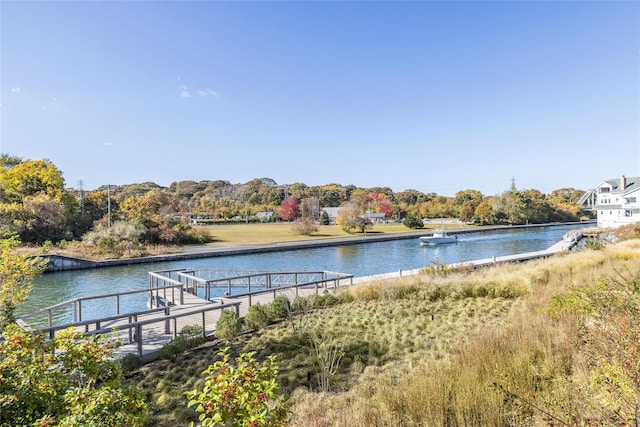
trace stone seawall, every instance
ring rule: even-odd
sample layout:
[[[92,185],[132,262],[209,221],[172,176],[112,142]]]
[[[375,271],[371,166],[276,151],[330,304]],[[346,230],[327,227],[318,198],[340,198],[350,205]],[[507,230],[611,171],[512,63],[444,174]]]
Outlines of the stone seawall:
[[[230,246],[220,247],[201,245],[185,246],[184,252],[171,254],[134,258],[128,258],[97,261],[75,258],[58,255],[46,255],[41,258],[48,258],[47,272],[57,272],[62,271],[120,266],[169,261],[239,255],[262,253],[321,247],[352,245],[364,243],[417,238],[426,235],[430,234],[434,231],[430,229],[404,233],[379,235],[373,234],[339,238],[317,239],[293,242],[286,242],[248,246]],[[511,226],[503,226],[457,229],[448,230],[453,234],[464,234],[485,231],[519,228],[531,228],[558,225],[584,224],[584,221],[579,223],[563,223]]]

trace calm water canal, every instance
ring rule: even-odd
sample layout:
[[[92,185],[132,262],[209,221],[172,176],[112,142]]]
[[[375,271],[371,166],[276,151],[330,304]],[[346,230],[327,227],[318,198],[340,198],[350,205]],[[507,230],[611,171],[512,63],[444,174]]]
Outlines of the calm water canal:
[[[17,309],[19,315],[75,298],[140,289],[145,289],[148,285],[147,271],[182,268],[210,270],[248,272],[269,271],[334,271],[351,274],[357,277],[426,267],[436,260],[446,264],[541,250],[546,249],[561,240],[566,231],[590,225],[591,224],[522,228],[478,232],[460,235],[457,243],[431,247],[421,246],[417,238],[332,247],[327,247],[260,254],[241,255],[113,267],[46,274],[36,279],[31,293],[26,303]],[[114,301],[103,301],[83,306],[83,312],[93,318],[115,314]],[[145,309],[146,296],[128,297],[121,301],[121,312]],[[70,320],[71,313],[61,313],[56,316],[57,320]]]

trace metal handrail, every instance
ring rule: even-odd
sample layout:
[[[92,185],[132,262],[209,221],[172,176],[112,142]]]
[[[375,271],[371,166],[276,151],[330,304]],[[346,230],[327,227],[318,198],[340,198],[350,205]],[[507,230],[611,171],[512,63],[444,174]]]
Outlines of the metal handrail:
[[[23,320],[32,318],[44,314],[48,314],[48,327],[52,327],[52,313],[54,310],[68,306],[73,306],[74,308],[78,308],[78,317],[75,322],[82,322],[82,314],[81,305],[83,301],[87,301],[108,298],[116,297],[116,314],[119,315],[119,296],[155,292],[162,290],[177,288],[182,288],[182,284],[169,285],[169,286],[149,288],[115,293],[76,298],[43,308],[21,316],[19,318]],[[76,313],[74,311],[74,318],[76,317]]]

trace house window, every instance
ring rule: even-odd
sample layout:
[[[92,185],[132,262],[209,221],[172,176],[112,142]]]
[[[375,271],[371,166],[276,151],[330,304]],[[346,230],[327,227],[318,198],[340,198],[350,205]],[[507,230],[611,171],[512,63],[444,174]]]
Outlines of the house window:
[[[608,193],[610,192],[610,188],[608,187],[602,187],[604,188],[599,188],[598,191],[600,193]]]
[[[632,197],[625,199],[627,204],[632,203],[636,203],[636,197]]]
[[[632,211],[630,210],[625,210],[625,217],[629,217],[632,216]]]

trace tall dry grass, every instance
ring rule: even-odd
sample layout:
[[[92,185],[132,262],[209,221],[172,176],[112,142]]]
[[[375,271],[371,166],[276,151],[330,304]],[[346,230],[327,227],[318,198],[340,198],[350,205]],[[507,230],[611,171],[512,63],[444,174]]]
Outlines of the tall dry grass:
[[[373,370],[367,368],[355,386],[347,393],[324,396],[322,409],[304,404],[297,407],[294,425],[324,425],[341,426],[360,425],[383,426],[449,426],[560,425],[580,425],[588,423],[589,403],[584,401],[591,394],[584,391],[589,385],[583,358],[578,349],[576,324],[569,318],[554,322],[544,314],[552,295],[565,293],[570,287],[597,281],[623,270],[637,277],[640,273],[640,241],[630,241],[609,247],[604,251],[591,251],[557,256],[550,259],[477,271],[468,277],[449,277],[441,283],[434,279],[427,294],[447,301],[468,294],[470,290],[491,287],[495,295],[496,289],[528,289],[527,297],[520,299],[510,314],[500,326],[483,327],[475,334],[460,340],[445,357],[427,357],[417,361],[408,357],[395,365]],[[355,294],[371,299],[378,294],[381,298],[392,291],[367,286],[354,290]],[[314,392],[298,390],[293,399],[302,402],[313,401]],[[414,289],[416,284],[396,284],[401,289]]]
[[[232,343],[232,354],[256,350],[258,358],[274,354],[280,366],[280,384],[292,395],[292,426],[503,426],[585,424],[584,410],[589,402],[587,367],[579,349],[576,327],[571,318],[552,320],[545,313],[552,296],[565,293],[572,287],[592,283],[621,271],[636,275],[640,274],[640,241],[628,241],[597,251],[563,254],[548,259],[449,274],[445,277],[426,275],[355,286],[337,297],[343,303],[322,309],[315,308],[297,317],[240,337]],[[146,388],[153,403],[153,425],[184,425],[195,416],[182,405],[182,392],[196,383],[207,364],[213,363],[217,346],[194,352],[172,364],[165,362],[143,368],[137,379]],[[320,332],[327,346],[344,350],[339,367],[329,384],[331,392],[321,391],[314,375],[314,360],[301,331]]]

